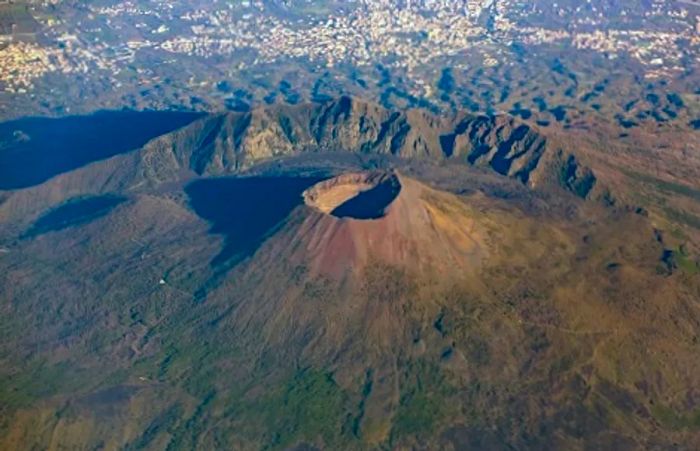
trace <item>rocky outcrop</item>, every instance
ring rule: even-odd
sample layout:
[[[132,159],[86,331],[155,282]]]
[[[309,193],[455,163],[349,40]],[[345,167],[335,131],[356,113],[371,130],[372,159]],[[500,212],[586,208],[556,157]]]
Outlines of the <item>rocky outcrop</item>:
[[[500,174],[516,178],[524,183],[529,181],[531,173],[537,169],[541,158],[546,149],[547,139],[527,125],[517,123],[513,118],[502,116],[479,116],[477,117],[465,117],[458,123],[453,132],[442,136],[441,141],[443,152],[448,158],[465,158],[468,163],[476,165],[488,166]]]
[[[557,153],[557,157],[559,169],[560,180],[560,184],[576,195],[584,199],[588,197],[596,185],[597,178],[591,169],[581,164],[574,155],[566,155],[560,149]]]

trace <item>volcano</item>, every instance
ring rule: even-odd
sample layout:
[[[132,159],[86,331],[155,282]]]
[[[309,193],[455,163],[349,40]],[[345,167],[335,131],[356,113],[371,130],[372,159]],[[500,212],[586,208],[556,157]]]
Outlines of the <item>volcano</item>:
[[[211,294],[207,302],[231,302],[236,305],[229,318],[240,328],[256,333],[241,335],[240,340],[255,338],[250,344],[273,341],[272,349],[284,349],[299,356],[307,354],[330,356],[347,347],[363,349],[371,356],[378,349],[400,349],[412,342],[403,309],[423,308],[407,294],[426,296],[438,289],[469,281],[475,288],[480,285],[474,280],[489,252],[494,226],[477,208],[449,193],[433,189],[396,171],[343,173],[307,188],[302,195],[304,202],[290,214],[252,257],[238,268],[229,280],[235,280],[236,288],[227,283]],[[255,292],[254,297],[230,299],[234,292]],[[268,334],[263,341],[257,335],[261,330]],[[366,342],[358,337],[374,337]]]
[[[700,289],[693,225],[693,188],[668,181],[652,192],[653,176],[622,178],[611,162],[631,159],[631,155],[575,147],[507,117],[439,116],[416,110],[395,113],[348,98],[314,105],[272,105],[246,113],[210,114],[134,149],[96,155],[0,191],[0,444],[2,449],[576,449],[699,449]],[[684,208],[674,221],[661,210],[623,203],[628,185],[664,198],[663,209]]]
[[[344,174],[321,182],[306,190],[303,195],[308,214],[299,226],[281,232],[289,235],[281,242],[292,243],[288,258],[292,260],[307,260],[312,274],[322,273],[337,276],[363,270],[370,261],[447,273],[472,269],[478,266],[486,251],[485,234],[462,201],[450,194],[434,190],[415,180],[403,176],[397,172],[376,172]]]

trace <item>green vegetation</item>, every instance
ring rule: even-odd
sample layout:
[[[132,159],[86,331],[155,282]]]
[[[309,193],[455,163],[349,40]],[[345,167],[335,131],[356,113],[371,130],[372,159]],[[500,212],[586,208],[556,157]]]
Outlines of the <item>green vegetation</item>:
[[[667,216],[670,219],[677,222],[691,227],[700,230],[700,217],[687,212],[672,208],[668,207],[664,207],[663,211]]]
[[[695,188],[685,185],[673,182],[662,180],[652,176],[632,171],[621,169],[624,174],[634,179],[653,186],[658,189],[668,192],[685,196],[697,201],[700,201],[700,189]]]
[[[261,434],[266,437],[263,441],[267,449],[282,449],[301,441],[316,443],[321,440],[326,447],[337,449],[352,440],[350,408],[350,404],[347,394],[337,384],[330,373],[312,368],[306,368],[297,372],[291,379],[275,388],[268,389],[257,399],[243,402],[234,408],[232,414],[246,425],[247,434]]]
[[[700,267],[697,261],[693,260],[688,256],[680,252],[676,254],[676,261],[679,268],[686,273],[692,275],[700,273]]]
[[[85,381],[90,379],[68,362],[53,364],[38,359],[30,362],[20,371],[13,375],[1,375],[0,380],[0,398],[2,402],[2,408],[11,409],[26,407],[30,406],[39,399],[50,397],[60,393],[72,392],[81,388],[85,388]]]
[[[678,248],[665,251],[664,260],[671,270],[678,269],[689,275],[694,275],[700,273],[700,262],[689,255],[685,247],[680,245]]]
[[[651,409],[653,416],[666,428],[674,430],[690,429],[691,430],[700,430],[700,409],[687,413],[682,413],[662,404],[656,403]]]
[[[700,189],[677,183],[659,179],[649,175],[628,170],[623,168],[618,169],[627,176],[651,187],[653,195],[642,193],[636,193],[636,197],[643,200],[648,204],[658,204],[666,217],[671,220],[683,225],[689,226],[696,229],[700,229],[700,217],[692,213],[668,205],[668,199],[662,194],[681,195],[696,202],[700,202]],[[676,233],[684,233],[680,231]]]
[[[445,411],[444,404],[446,399],[440,399],[434,395],[421,390],[417,390],[407,394],[401,399],[401,404],[397,416],[394,428],[394,432],[397,436],[410,435],[421,435],[432,432],[438,421],[444,417]]]
[[[447,417],[456,406],[453,397],[455,390],[447,382],[440,367],[436,364],[423,360],[407,363],[406,379],[402,386],[400,403],[395,419],[391,437],[395,438],[412,435],[419,436],[435,432],[439,423]]]

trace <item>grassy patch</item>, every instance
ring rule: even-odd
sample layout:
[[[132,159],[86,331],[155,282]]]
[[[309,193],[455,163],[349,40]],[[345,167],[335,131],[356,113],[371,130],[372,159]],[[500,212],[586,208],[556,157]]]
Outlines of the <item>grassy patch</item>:
[[[680,253],[676,254],[676,261],[679,268],[684,272],[688,274],[692,275],[700,273],[700,268],[697,263],[697,262],[686,256]]]
[[[269,389],[254,399],[243,401],[229,413],[243,422],[241,431],[255,441],[262,442],[267,449],[283,449],[303,441],[334,449],[344,448],[352,440],[350,403],[348,397],[342,388],[338,386],[330,373],[311,368],[298,371],[286,382],[276,387]]]
[[[346,409],[346,397],[340,388],[333,379],[331,374],[311,369],[307,369],[297,373],[282,391],[274,394],[268,401],[266,412],[266,420],[271,430],[275,431],[273,444],[283,446],[291,443],[296,439],[302,439],[312,440],[319,436],[323,438],[324,443],[328,445],[340,442],[343,432],[341,428],[344,422]]]
[[[644,174],[626,170],[621,171],[626,175],[641,182],[651,185],[658,189],[675,194],[679,194],[690,198],[696,201],[700,202],[700,189],[694,188],[689,186],[663,180]]]
[[[436,424],[444,415],[444,400],[431,393],[418,390],[407,394],[402,398],[398,414],[396,418],[394,427],[396,435],[400,436],[409,435],[421,435],[433,431]]]
[[[5,409],[12,409],[28,407],[40,399],[45,399],[60,393],[69,393],[85,387],[86,374],[82,374],[68,363],[52,364],[37,360],[13,375],[4,375],[0,377],[0,405]]]
[[[454,405],[454,401],[450,399],[456,392],[447,382],[439,366],[422,360],[409,363],[405,381],[402,385],[401,398],[392,433],[392,437],[418,436],[435,433],[438,426],[449,414]]]
[[[679,269],[686,274],[693,275],[700,273],[700,262],[688,254],[686,250],[681,246],[678,248],[665,251],[664,258],[664,262],[668,265],[670,269]]]
[[[700,409],[685,414],[677,411],[667,406],[660,404],[656,404],[652,407],[651,411],[654,417],[666,428],[674,430],[690,429],[691,430],[700,430]]]
[[[632,171],[621,169],[624,174],[634,180],[642,183],[651,187],[656,195],[650,195],[637,190],[634,197],[639,200],[648,205],[656,205],[661,210],[668,220],[700,230],[700,217],[685,211],[670,207],[667,201],[669,195],[680,195],[697,202],[700,202],[700,189],[685,185],[660,179],[644,174],[639,173]],[[679,229],[675,234],[684,234]]]
[[[671,220],[691,227],[700,230],[700,217],[686,212],[668,207],[664,207],[663,210],[667,217]]]

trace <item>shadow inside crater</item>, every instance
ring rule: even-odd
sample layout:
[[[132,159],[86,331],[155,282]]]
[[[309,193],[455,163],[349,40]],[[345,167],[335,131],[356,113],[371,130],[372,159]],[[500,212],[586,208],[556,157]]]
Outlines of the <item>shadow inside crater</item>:
[[[390,205],[399,194],[401,187],[399,183],[394,179],[390,179],[380,183],[371,189],[361,192],[332,210],[331,215],[340,218],[350,218],[364,220],[378,219],[384,216],[386,208]]]

